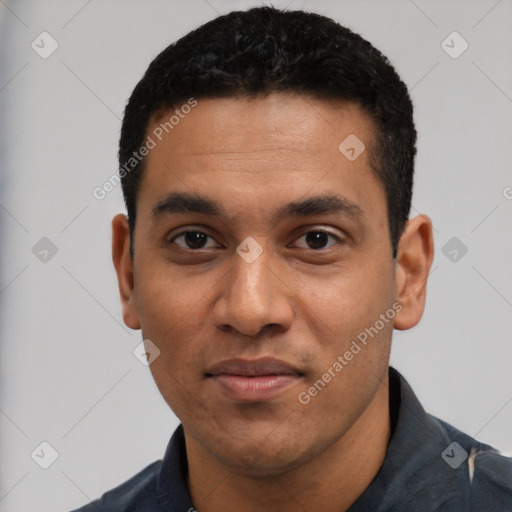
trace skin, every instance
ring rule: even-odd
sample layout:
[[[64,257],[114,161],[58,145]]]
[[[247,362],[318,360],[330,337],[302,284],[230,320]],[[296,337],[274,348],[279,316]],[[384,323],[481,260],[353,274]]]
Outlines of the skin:
[[[368,163],[375,129],[370,118],[355,104],[274,93],[265,97],[246,99],[204,99],[147,155],[145,172],[138,195],[133,262],[129,254],[129,231],[126,216],[119,214],[113,220],[113,259],[118,278],[125,323],[158,346],[161,354],[149,367],[160,391],[184,427],[189,468],[188,483],[194,505],[199,512],[238,510],[249,511],[346,510],[366,489],[383,463],[390,434],[387,370],[393,329],[409,329],[418,323],[424,310],[427,278],[433,259],[432,221],[423,214],[410,220],[401,238],[396,261],[392,257],[384,189]],[[270,355],[299,369],[301,377],[271,400],[243,402],[229,399],[205,373],[212,364],[232,358],[251,360]],[[313,196],[336,193],[361,208],[361,216],[333,213],[274,219],[270,214],[281,205]],[[308,390],[348,349],[359,334],[378,320],[396,302],[403,309],[305,405],[299,402],[298,394]],[[196,192],[220,203],[226,215],[217,218],[194,213],[153,216],[151,211],[169,192]],[[365,143],[366,149],[355,161],[349,161],[337,147],[351,133]],[[249,235],[257,241],[264,251],[249,264],[235,250]],[[209,235],[204,248],[190,248],[185,237],[172,238],[188,228]],[[333,234],[316,247],[307,234],[320,228]],[[151,121],[148,134],[170,113]]]

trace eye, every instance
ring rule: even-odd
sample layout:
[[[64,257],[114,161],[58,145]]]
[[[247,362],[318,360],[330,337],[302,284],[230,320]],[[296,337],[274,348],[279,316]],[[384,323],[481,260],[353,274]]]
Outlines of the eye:
[[[306,242],[307,246],[302,246],[302,248],[318,250],[319,249],[325,249],[335,244],[333,244],[326,246],[330,237],[334,239],[338,242],[342,242],[341,238],[328,231],[321,229],[315,229],[303,234],[299,239],[305,237]]]
[[[183,239],[184,245],[177,243],[178,246],[184,249],[191,250],[201,249],[208,248],[206,244],[208,239],[214,240],[212,237],[202,232],[189,230],[190,231],[184,231],[174,236],[168,243],[176,243],[176,240]]]
[[[198,250],[216,247],[215,243],[208,245],[208,238],[214,243],[214,238],[204,232],[191,230],[187,230],[177,234],[170,239],[168,243],[173,243],[186,250]],[[317,250],[326,249],[337,243],[342,242],[342,239],[336,235],[326,230],[320,229],[314,229],[303,234],[299,239],[304,238],[306,245],[297,245],[302,248]],[[334,242],[328,246],[330,237]],[[182,243],[177,243],[179,239]]]

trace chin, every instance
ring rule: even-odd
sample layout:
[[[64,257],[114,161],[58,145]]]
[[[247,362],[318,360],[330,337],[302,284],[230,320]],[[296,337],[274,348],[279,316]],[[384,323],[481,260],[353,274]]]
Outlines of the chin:
[[[253,430],[253,435],[247,435],[243,437],[234,436],[224,433],[217,435],[211,451],[213,456],[237,473],[252,477],[266,477],[279,475],[290,471],[302,465],[315,455],[315,450],[310,446],[306,446],[306,440],[301,438],[298,432],[269,432],[267,427],[258,435]],[[276,431],[276,425],[273,425],[273,430]]]

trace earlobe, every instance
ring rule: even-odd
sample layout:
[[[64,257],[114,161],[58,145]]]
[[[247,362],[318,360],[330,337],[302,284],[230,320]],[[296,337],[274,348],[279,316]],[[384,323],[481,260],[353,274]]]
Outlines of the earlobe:
[[[112,257],[118,280],[119,289],[123,313],[123,319],[126,325],[132,329],[140,329],[140,322],[138,312],[136,306],[133,267],[133,262],[130,256],[130,236],[128,220],[126,216],[122,214],[117,214],[112,221]]]
[[[427,281],[433,259],[434,251],[431,219],[424,215],[419,215],[408,222],[400,240],[398,248],[395,275],[397,291],[397,300],[402,306],[401,311],[396,315],[394,325],[395,329],[404,330],[409,329],[416,325],[422,317],[425,306]]]

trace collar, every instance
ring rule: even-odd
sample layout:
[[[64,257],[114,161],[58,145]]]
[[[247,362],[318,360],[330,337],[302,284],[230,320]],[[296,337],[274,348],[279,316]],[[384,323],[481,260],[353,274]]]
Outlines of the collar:
[[[384,462],[369,486],[350,508],[348,512],[383,512],[391,510],[440,511],[465,510],[469,499],[468,472],[467,461],[454,470],[441,455],[454,439],[469,451],[471,442],[476,443],[473,439],[425,412],[408,383],[398,371],[389,367],[390,413],[392,432]],[[183,427],[181,423],[172,436],[163,459],[157,483],[157,500],[163,511],[183,512],[194,509],[189,493],[186,480],[188,468]],[[418,508],[418,503],[422,504],[426,508]]]

